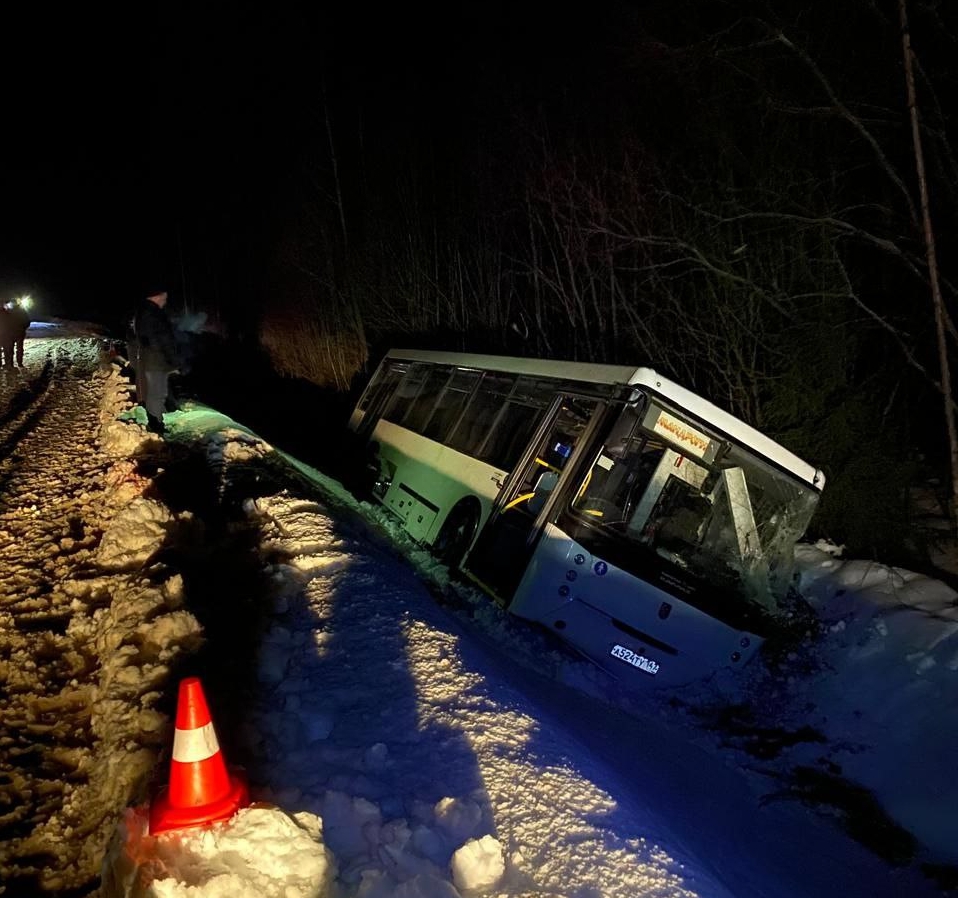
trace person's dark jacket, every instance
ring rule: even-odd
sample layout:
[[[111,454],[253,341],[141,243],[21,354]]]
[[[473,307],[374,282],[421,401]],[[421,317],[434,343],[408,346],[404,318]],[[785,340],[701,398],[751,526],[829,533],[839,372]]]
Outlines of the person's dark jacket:
[[[136,309],[133,322],[135,346],[131,351],[133,366],[145,370],[170,372],[178,368],[178,359],[175,339],[172,325],[165,311],[149,300],[142,300]]]
[[[16,339],[22,339],[25,335],[31,322],[29,314],[25,309],[16,304],[9,312],[11,327]]]

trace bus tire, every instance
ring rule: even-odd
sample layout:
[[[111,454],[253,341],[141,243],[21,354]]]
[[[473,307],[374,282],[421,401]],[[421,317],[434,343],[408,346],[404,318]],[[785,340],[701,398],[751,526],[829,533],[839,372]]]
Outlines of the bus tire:
[[[480,508],[475,500],[466,499],[460,502],[450,511],[432,546],[432,550],[438,559],[451,568],[457,568],[463,559],[471,544],[477,528],[480,514]]]

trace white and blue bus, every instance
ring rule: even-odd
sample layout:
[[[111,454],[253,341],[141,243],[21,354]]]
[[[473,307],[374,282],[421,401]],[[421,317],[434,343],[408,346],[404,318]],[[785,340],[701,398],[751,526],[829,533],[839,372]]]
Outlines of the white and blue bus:
[[[777,623],[779,606],[790,584],[794,547],[809,523],[824,484],[824,474],[734,416],[647,368],[413,350],[392,350],[382,360],[350,417],[350,428],[378,453],[374,497],[400,519],[409,534],[484,588],[517,615],[544,625],[612,674],[668,684],[691,682],[724,667],[743,667]]]

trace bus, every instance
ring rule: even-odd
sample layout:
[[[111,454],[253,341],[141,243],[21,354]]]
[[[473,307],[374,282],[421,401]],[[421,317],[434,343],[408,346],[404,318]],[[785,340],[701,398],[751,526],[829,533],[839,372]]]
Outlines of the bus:
[[[396,349],[386,353],[352,412],[348,426],[370,451],[374,464],[373,499],[398,518],[409,535],[476,583],[517,616],[541,624],[616,678],[676,686],[703,678],[723,668],[742,668],[781,622],[783,603],[791,582],[794,546],[806,530],[824,486],[824,474],[751,426],[649,368],[460,353]]]

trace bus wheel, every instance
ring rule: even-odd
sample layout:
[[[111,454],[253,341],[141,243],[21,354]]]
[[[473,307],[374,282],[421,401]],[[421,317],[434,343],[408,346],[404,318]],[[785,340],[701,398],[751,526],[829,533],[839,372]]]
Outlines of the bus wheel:
[[[432,546],[433,553],[445,564],[451,568],[456,568],[460,564],[474,537],[479,518],[479,510],[475,503],[467,500],[456,505],[449,514]]]

